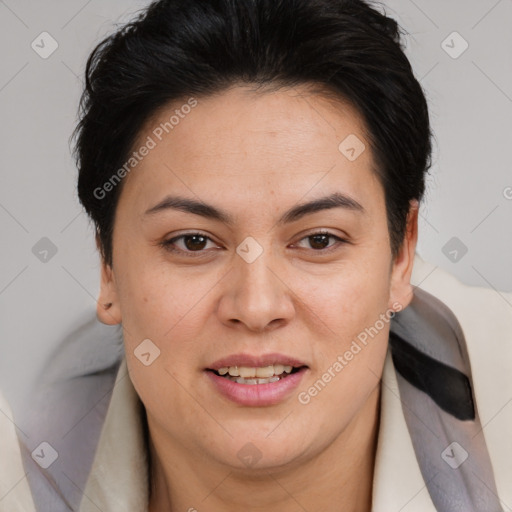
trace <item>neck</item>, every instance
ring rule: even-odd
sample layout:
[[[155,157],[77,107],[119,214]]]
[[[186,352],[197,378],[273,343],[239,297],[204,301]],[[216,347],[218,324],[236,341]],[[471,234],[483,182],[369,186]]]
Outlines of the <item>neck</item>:
[[[374,467],[380,415],[380,384],[370,395],[362,409],[347,427],[326,449],[304,463],[278,470],[268,469],[250,473],[227,467],[220,468],[217,463],[209,463],[205,458],[198,458],[176,443],[159,441],[159,437],[151,435],[154,431],[151,419],[148,416],[151,485],[149,512],[159,512],[164,510],[172,512],[189,511],[232,512],[249,509],[254,511],[277,512],[294,512],[300,510],[315,510],[325,512],[370,512]]]

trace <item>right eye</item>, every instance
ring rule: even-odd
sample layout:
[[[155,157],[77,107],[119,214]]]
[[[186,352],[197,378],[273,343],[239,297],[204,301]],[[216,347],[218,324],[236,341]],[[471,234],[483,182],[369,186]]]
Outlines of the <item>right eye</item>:
[[[187,256],[197,256],[192,253],[198,253],[199,257],[204,252],[205,246],[211,239],[207,236],[198,232],[194,232],[192,233],[186,233],[172,238],[168,240],[164,240],[161,244],[165,249],[171,252],[180,253]],[[181,243],[181,247],[176,248],[174,247],[180,243]]]

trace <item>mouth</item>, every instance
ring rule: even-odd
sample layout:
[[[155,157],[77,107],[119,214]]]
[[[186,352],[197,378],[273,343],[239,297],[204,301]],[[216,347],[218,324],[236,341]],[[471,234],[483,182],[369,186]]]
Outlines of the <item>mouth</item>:
[[[307,368],[305,365],[297,366],[277,364],[260,367],[236,366],[225,366],[215,370],[210,368],[206,370],[214,373],[220,377],[222,377],[238,384],[249,385],[267,384],[277,382],[303,369]]]
[[[270,354],[259,356],[240,354],[224,358],[213,363],[205,370],[213,389],[229,400],[243,406],[264,406],[275,405],[287,400],[298,386],[310,368],[302,361],[280,354]]]

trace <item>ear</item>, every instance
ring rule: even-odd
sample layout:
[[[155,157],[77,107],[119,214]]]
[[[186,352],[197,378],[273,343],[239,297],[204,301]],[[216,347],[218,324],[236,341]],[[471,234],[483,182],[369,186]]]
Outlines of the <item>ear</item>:
[[[106,263],[100,244],[98,237],[97,236],[96,240],[101,256],[101,271],[100,290],[97,305],[97,318],[103,323],[109,325],[116,325],[121,323],[121,314],[118,293],[113,269],[110,265]]]
[[[418,220],[419,204],[417,200],[410,202],[410,207],[408,215],[405,236],[401,248],[393,263],[391,279],[390,296],[388,307],[392,310],[399,311],[406,308],[410,303],[413,297],[413,288],[410,282],[413,268],[416,247],[418,235]]]

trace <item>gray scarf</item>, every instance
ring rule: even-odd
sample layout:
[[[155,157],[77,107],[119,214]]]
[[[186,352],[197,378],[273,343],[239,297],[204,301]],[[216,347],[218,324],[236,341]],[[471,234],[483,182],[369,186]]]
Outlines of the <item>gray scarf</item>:
[[[486,445],[473,392],[471,370],[465,338],[459,323],[450,309],[444,303],[417,287],[412,304],[393,318],[390,336],[391,353],[396,372],[403,411],[419,465],[433,503],[439,512],[502,512],[494,479],[493,471]]]

